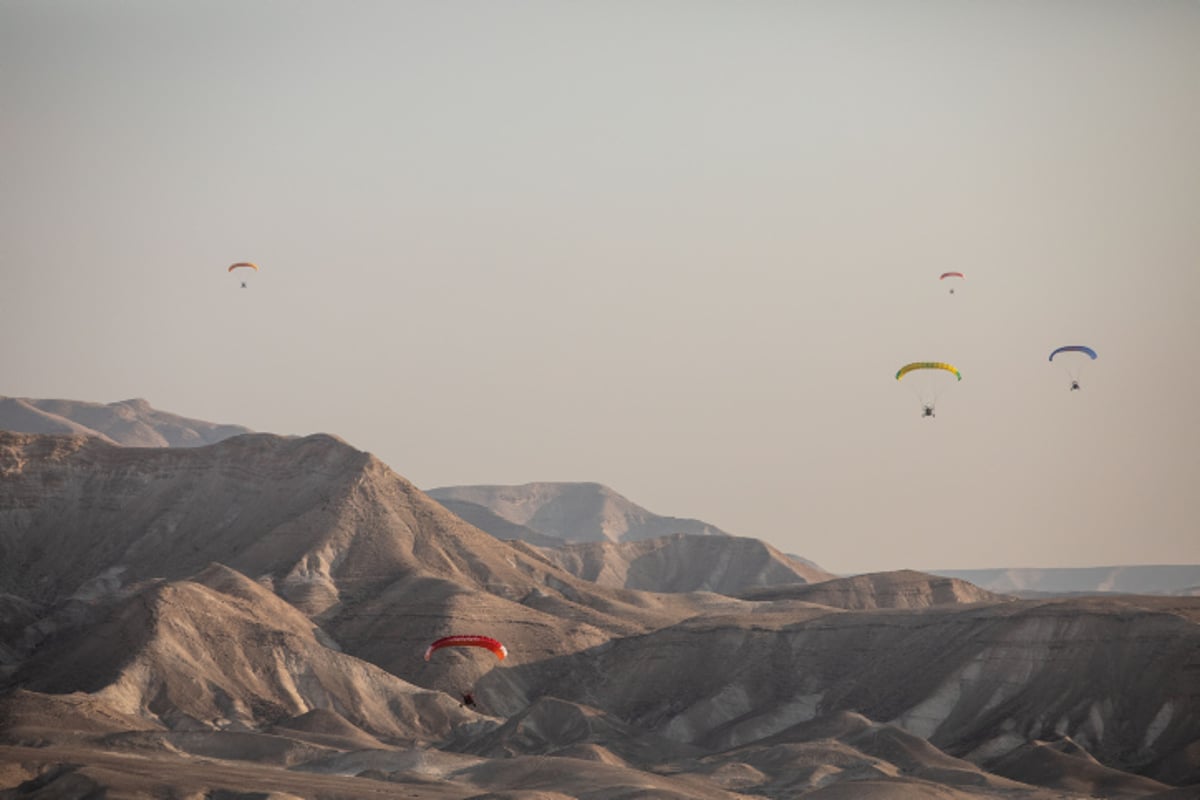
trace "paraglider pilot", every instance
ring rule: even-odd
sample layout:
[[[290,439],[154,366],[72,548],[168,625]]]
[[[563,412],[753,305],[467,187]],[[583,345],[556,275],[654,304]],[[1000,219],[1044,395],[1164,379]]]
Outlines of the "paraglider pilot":
[[[462,692],[462,701],[461,706],[469,708],[475,708],[476,704],[472,692]]]
[[[924,405],[922,415],[924,417],[935,417],[934,408],[932,405]]]
[[[1070,390],[1073,391],[1079,390],[1081,388],[1079,383],[1076,379],[1071,382]]]

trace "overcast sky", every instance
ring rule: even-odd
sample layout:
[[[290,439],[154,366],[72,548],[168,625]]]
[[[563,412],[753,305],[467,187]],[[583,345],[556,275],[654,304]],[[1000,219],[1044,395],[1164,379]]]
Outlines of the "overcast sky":
[[[284,434],[335,433],[421,486],[596,480],[659,514],[695,517],[809,558],[834,571],[1200,562],[1200,3],[1184,0],[1097,2],[782,2],[667,0],[408,2],[0,0],[0,395],[109,402],[141,396],[163,411]],[[916,360],[950,361],[964,377],[946,380],[932,420],[895,370]],[[1095,347],[1077,393],[1048,353],[1068,343]],[[244,291],[226,266],[245,259],[261,265]],[[939,274],[965,272],[953,296]]]

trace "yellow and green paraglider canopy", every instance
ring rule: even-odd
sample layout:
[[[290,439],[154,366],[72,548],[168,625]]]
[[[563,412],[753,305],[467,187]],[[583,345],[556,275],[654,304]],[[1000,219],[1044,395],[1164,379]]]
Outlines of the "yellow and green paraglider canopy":
[[[954,374],[959,381],[963,380],[961,374],[953,365],[943,362],[927,362],[916,362],[910,363],[900,368],[895,375],[896,380],[900,380],[905,375],[913,371],[927,369],[940,370],[944,370]]]

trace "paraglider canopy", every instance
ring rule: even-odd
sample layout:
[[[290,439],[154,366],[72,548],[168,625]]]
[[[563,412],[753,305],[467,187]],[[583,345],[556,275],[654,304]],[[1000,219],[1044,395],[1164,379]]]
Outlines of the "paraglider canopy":
[[[1055,356],[1065,352],[1077,352],[1082,353],[1088,356],[1093,360],[1097,359],[1097,353],[1090,347],[1079,345],[1061,346],[1050,353],[1049,361],[1053,362]]]
[[[938,278],[943,281],[949,278],[953,278],[965,280],[965,276],[962,272],[956,271],[950,271],[944,272]],[[952,286],[949,290],[949,294],[954,294],[955,290]]]
[[[959,371],[953,366],[947,363],[941,362],[914,362],[901,367],[896,374],[895,379],[899,380],[904,376],[916,370],[930,369],[947,371],[955,375],[960,382],[962,377]]]
[[[445,647],[477,647],[489,650],[496,655],[498,660],[503,660],[507,655],[507,651],[504,645],[494,638],[481,635],[453,635],[438,639],[429,645],[424,654],[424,660],[429,661],[434,652]]]
[[[253,269],[255,272],[260,271],[258,265],[252,262],[236,262],[228,267],[227,272],[231,273],[238,269]],[[247,283],[244,281],[241,282],[241,288],[247,288]]]

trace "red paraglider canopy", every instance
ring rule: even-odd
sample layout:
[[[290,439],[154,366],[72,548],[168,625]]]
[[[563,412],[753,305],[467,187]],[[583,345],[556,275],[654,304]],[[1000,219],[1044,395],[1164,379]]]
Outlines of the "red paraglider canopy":
[[[445,647],[478,647],[487,649],[494,653],[500,661],[507,657],[507,651],[504,645],[494,638],[481,635],[453,635],[438,639],[428,646],[424,656],[425,661],[429,661],[434,652]]]

